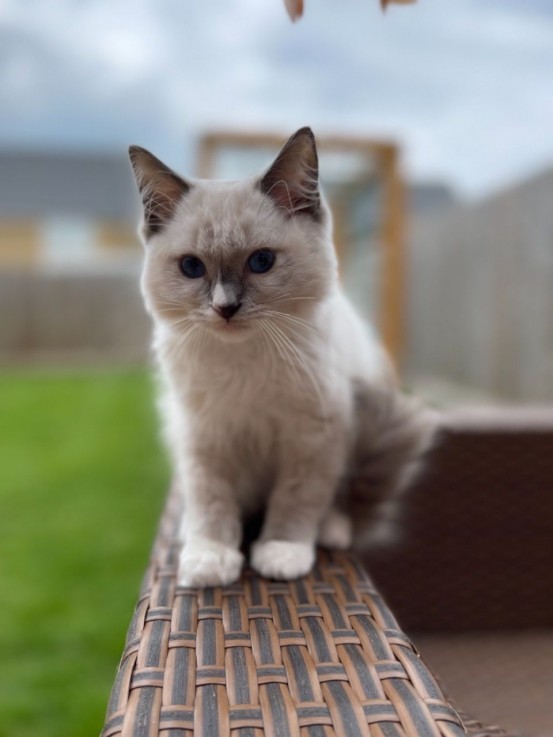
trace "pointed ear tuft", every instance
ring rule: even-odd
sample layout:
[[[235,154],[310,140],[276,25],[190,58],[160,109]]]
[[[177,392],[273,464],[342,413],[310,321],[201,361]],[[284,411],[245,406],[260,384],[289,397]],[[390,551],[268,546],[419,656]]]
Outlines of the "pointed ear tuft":
[[[316,220],[320,219],[321,207],[318,179],[318,158],[314,134],[308,126],[298,130],[286,143],[269,169],[262,178],[259,184],[261,191],[273,200],[276,206],[286,211],[290,216],[305,214]]]
[[[189,192],[191,185],[179,176],[147,150],[138,146],[129,146],[129,156],[143,203],[145,230],[144,235],[148,238],[161,231],[174,214],[177,205],[183,196]]]

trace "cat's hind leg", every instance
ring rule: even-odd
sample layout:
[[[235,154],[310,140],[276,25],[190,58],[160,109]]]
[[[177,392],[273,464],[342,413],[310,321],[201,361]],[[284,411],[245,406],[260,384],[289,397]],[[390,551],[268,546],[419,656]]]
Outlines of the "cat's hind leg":
[[[318,544],[329,549],[340,550],[345,550],[351,547],[353,540],[353,527],[351,519],[349,515],[343,511],[333,506],[328,511],[323,518],[320,525],[317,540]]]

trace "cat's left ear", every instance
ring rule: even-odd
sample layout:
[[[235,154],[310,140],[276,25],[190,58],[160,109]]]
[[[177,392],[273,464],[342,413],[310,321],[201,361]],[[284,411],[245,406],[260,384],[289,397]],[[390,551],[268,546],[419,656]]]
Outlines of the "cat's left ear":
[[[321,216],[321,206],[318,177],[318,158],[315,140],[312,130],[307,126],[298,130],[286,143],[269,169],[259,182],[259,187],[264,194],[271,198],[276,205],[291,216],[301,214],[309,215],[317,221]]]
[[[191,185],[173,171],[147,150],[138,146],[129,146],[129,156],[142,200],[144,211],[144,235],[148,238],[160,232],[173,216],[176,208],[182,197],[190,191]]]

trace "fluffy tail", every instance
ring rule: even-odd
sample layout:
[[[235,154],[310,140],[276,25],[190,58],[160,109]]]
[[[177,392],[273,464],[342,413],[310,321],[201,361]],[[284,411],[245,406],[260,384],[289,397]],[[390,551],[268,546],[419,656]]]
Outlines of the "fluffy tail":
[[[423,457],[433,443],[438,423],[438,414],[425,408],[416,400],[390,388],[380,389],[368,385],[360,386],[356,390],[357,426],[357,437],[350,481],[350,507],[354,524],[354,534],[356,545],[363,547],[377,543],[389,542],[398,536],[397,521],[400,509],[399,498],[421,468]]]

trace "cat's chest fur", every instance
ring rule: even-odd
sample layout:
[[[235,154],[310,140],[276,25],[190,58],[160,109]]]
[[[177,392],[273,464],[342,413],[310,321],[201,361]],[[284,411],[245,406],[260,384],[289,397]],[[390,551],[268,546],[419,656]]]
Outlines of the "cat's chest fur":
[[[297,446],[298,437],[316,434],[328,426],[327,414],[332,413],[340,402],[336,375],[331,382],[321,367],[324,363],[324,341],[319,347],[319,352],[302,351],[302,360],[294,362],[276,351],[271,351],[262,341],[226,346],[204,344],[203,349],[180,354],[173,350],[173,343],[169,340],[159,347],[158,353],[168,382],[168,408],[179,438],[187,437],[190,444],[210,449],[213,457],[223,458],[231,473],[236,466],[236,477],[255,486],[262,485],[275,473],[284,454],[290,453],[290,442]]]
[[[298,429],[303,417],[311,418],[310,432],[313,418],[323,414],[311,382],[318,381],[308,364],[301,368],[268,351],[265,345],[214,346],[219,350],[196,351],[189,354],[175,354],[169,343],[161,350],[162,364],[167,382],[166,418],[176,431],[171,436],[176,437],[223,463],[229,476],[233,478],[233,488],[242,509],[253,510],[267,494],[274,483],[282,457],[291,438],[298,437]]]
[[[282,424],[304,412],[316,412],[323,392],[328,396],[328,390],[320,371],[315,369],[318,356],[304,351],[300,362],[294,356],[288,357],[267,349],[264,344],[252,341],[244,345],[240,344],[226,346],[222,351],[220,345],[207,345],[200,351],[177,355],[166,349],[164,363],[168,369],[169,378],[178,398],[181,411],[195,423],[224,423],[227,433],[241,431],[255,431],[265,424],[274,425]]]

